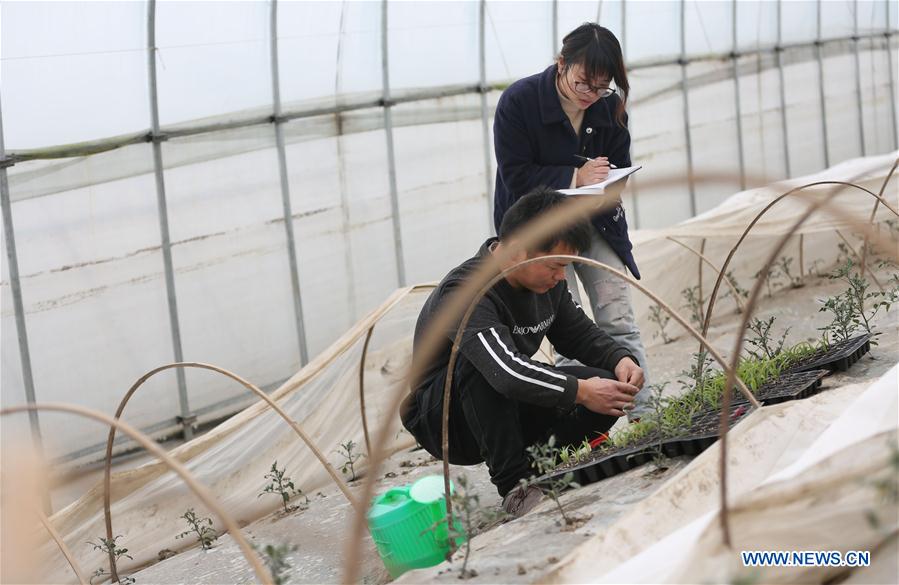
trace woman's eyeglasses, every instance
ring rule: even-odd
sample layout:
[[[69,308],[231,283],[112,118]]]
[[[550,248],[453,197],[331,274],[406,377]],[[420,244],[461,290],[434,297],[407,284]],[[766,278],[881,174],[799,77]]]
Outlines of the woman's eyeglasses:
[[[615,89],[610,87],[599,87],[593,86],[585,82],[576,81],[572,84],[575,91],[581,94],[587,94],[594,93],[600,98],[605,98],[610,96],[615,93]]]

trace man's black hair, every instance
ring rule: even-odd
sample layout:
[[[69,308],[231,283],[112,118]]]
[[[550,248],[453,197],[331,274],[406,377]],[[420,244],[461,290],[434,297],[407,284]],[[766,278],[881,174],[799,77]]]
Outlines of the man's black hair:
[[[567,198],[556,190],[543,186],[539,186],[517,200],[506,212],[500,225],[499,234],[500,240],[505,241],[527,224],[543,213],[564,202]],[[551,235],[531,248],[531,251],[548,252],[561,241],[580,253],[586,251],[590,246],[593,228],[587,220],[579,220]]]

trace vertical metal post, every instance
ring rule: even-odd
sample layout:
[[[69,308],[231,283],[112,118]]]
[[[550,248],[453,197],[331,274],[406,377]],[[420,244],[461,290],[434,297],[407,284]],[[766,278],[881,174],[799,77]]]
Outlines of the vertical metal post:
[[[889,75],[889,85],[892,120],[892,132],[894,149],[899,149],[899,129],[896,128],[899,121],[897,118],[896,102],[897,98],[895,91],[895,84],[894,79],[895,75],[895,71],[893,63],[891,41],[893,34],[891,28],[891,20],[890,5],[893,0],[886,0],[886,25],[885,38]]]
[[[397,269],[398,281],[400,288],[406,286],[406,279],[397,184],[391,108],[393,104],[390,95],[389,72],[388,35],[388,0],[382,0],[381,9],[381,55],[382,61],[383,111],[387,148],[389,188],[395,247],[395,260]]]
[[[2,207],[2,216],[6,249],[6,256],[12,296],[18,344],[26,402],[35,405],[36,400],[24,308],[18,264],[10,195],[8,182],[5,145],[3,134],[2,114],[0,114],[0,163],[0,207]],[[36,453],[42,458],[44,453],[42,435],[38,411],[28,411],[32,442]],[[42,495],[43,505],[46,513],[52,513],[49,490],[45,490]]]
[[[738,56],[739,52],[737,26],[737,0],[732,0],[732,69],[735,97],[736,125],[737,133],[738,153],[740,176],[740,184],[741,190],[746,190],[745,166],[743,140],[741,104],[738,64]]]
[[[552,48],[551,57],[554,59],[559,50],[558,35],[558,0],[552,0],[552,19],[551,17],[552,25]]]
[[[815,47],[816,58],[818,67],[819,87],[819,96],[821,112],[822,128],[822,141],[825,167],[830,167],[830,163],[828,139],[828,131],[824,79],[824,72],[822,50],[822,0],[817,0],[817,29]],[[887,0],[888,3],[892,0]]]
[[[798,243],[799,263],[800,279],[804,279],[805,274],[804,265],[804,234],[800,233],[799,236]]]
[[[782,134],[784,153],[785,171],[787,179],[792,176],[789,149],[787,122],[787,113],[785,93],[785,84],[782,59],[782,0],[777,0],[777,38],[775,50],[776,61],[779,77],[779,85],[780,101],[782,124]]]
[[[697,214],[697,205],[695,189],[691,136],[691,129],[689,111],[689,102],[686,53],[685,12],[686,0],[680,0],[680,55],[681,77],[681,86],[683,97],[683,111],[687,165],[687,171],[690,200],[690,212],[691,218]]]
[[[166,138],[160,134],[158,108],[157,80],[155,58],[155,14],[156,0],[148,0],[147,42],[149,99],[151,122],[151,130],[150,137],[152,144],[158,213],[167,297],[174,358],[176,362],[184,362],[181,342],[169,229],[161,147],[161,142]],[[192,418],[189,407],[184,368],[175,368],[179,395],[180,415],[184,439],[189,440],[193,437]]]
[[[639,199],[638,179],[635,174],[630,182],[632,205],[633,211],[634,229],[639,229],[641,223],[638,203]],[[622,55],[626,65],[627,62],[626,27],[627,22],[626,17],[626,0],[621,0],[621,36],[620,43],[622,51]],[[633,130],[634,121],[629,118],[629,131],[632,138],[634,134]],[[633,140],[631,140],[629,155],[632,162],[634,160],[633,147]],[[602,3],[600,0],[600,11]]]
[[[284,222],[287,242],[288,258],[294,306],[295,323],[301,366],[308,363],[308,356],[298,266],[293,227],[292,210],[284,139],[280,91],[277,15],[278,0],[271,0],[270,19],[270,56],[273,106],[273,121],[275,132]]]
[[[853,51],[854,55],[858,121],[859,128],[860,150],[862,156],[866,156],[866,151],[863,114],[862,89],[860,67],[858,19],[858,15],[859,5],[858,0],[855,0],[853,4]]]
[[[491,147],[489,136],[489,116],[487,100],[486,63],[486,0],[479,0],[479,28],[478,32],[479,54],[479,84],[482,130],[486,197],[487,206],[488,234],[495,235],[495,229],[493,217],[494,199],[494,186],[490,153]]]

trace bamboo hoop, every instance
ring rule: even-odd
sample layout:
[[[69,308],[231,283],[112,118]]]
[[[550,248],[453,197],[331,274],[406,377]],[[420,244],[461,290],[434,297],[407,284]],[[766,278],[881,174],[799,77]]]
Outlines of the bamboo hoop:
[[[364,342],[360,359],[359,370],[359,389],[360,411],[364,437],[367,452],[371,453],[371,445],[365,405],[364,378],[365,362],[369,345],[374,329],[374,324],[368,330]]]
[[[75,559],[71,551],[62,539],[50,521],[42,510],[36,507],[34,511],[40,521],[58,547],[78,579],[81,585],[88,585],[89,581],[85,579],[83,571]]]

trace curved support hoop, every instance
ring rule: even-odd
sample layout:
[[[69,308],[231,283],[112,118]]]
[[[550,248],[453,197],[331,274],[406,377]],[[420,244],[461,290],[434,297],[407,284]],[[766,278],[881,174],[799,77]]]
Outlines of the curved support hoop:
[[[55,403],[45,403],[16,406],[0,409],[0,417],[11,414],[29,411],[52,411],[69,413],[96,420],[114,428],[119,428],[127,435],[160,460],[180,477],[210,511],[217,515],[239,547],[260,581],[267,584],[273,583],[272,577],[241,532],[239,526],[207,488],[198,482],[190,471],[181,463],[169,455],[150,438],[122,420],[114,419],[103,413],[79,406]]]
[[[493,285],[510,273],[526,265],[547,260],[568,260],[585,264],[604,270],[624,280],[642,292],[666,311],[707,349],[714,359],[725,369],[729,367],[724,359],[699,332],[690,325],[680,314],[642,284],[628,275],[604,263],[588,258],[570,255],[545,255],[519,262],[497,274],[485,285],[471,301],[456,331],[448,363],[443,396],[442,431],[442,448],[445,497],[447,512],[447,521],[452,523],[452,504],[450,496],[448,451],[449,427],[448,422],[450,406],[452,381],[460,343],[465,330],[477,304]],[[758,409],[761,405],[752,393],[735,374],[724,388],[732,388],[735,379],[740,390],[751,404]]]
[[[359,366],[359,389],[360,411],[365,443],[366,443],[366,452],[371,454],[371,444],[365,406],[364,379],[364,369],[369,345],[374,329],[374,323],[367,331],[362,350]]]
[[[35,507],[34,511],[41,523],[45,528],[55,542],[72,569],[79,581],[80,585],[88,585],[89,581],[85,579],[83,571],[75,559],[70,550],[41,509]]]
[[[720,520],[724,544],[729,548],[733,545],[729,526],[727,502],[727,444],[726,439],[729,423],[730,393],[724,392],[719,427],[720,461],[719,459],[721,509]],[[851,183],[831,182],[835,187],[821,199],[810,203],[806,210],[779,240],[763,265],[762,274],[766,273],[789,240],[811,215],[822,209],[827,210],[836,196],[847,186],[855,186],[873,195],[873,193]],[[757,279],[753,286],[747,301],[746,310],[743,314],[730,359],[731,368],[727,370],[725,388],[732,386],[736,366],[743,348],[744,335],[761,291],[763,279]],[[898,158],[891,168],[880,190],[881,195],[899,164]],[[871,224],[862,224],[862,231],[866,234],[870,234]],[[879,195],[874,196],[883,201]],[[884,206],[890,206],[884,201]]]
[[[674,243],[679,245],[694,254],[703,262],[709,266],[717,274],[721,275],[721,270],[701,252],[696,250],[685,243],[670,236],[665,237]],[[738,312],[742,312],[744,308],[744,305],[731,280],[726,278],[725,275],[724,280],[728,285],[734,298],[738,308]]]
[[[116,411],[114,419],[120,420],[126,405],[137,390],[149,379],[156,374],[170,369],[192,367],[217,372],[236,381],[266,402],[275,412],[285,420],[319,460],[349,502],[355,507],[359,504],[352,496],[346,485],[311,439],[292,418],[287,415],[269,396],[253,384],[233,373],[213,365],[196,362],[179,362],[164,365],[156,368],[146,373],[133,384],[122,399]],[[104,515],[107,538],[112,540],[113,536],[111,510],[111,469],[112,451],[116,433],[116,426],[111,426],[107,441],[104,474]],[[114,555],[110,552],[110,558],[112,581],[117,582],[118,578]]]
[[[755,225],[767,211],[787,196],[811,187],[821,185],[828,185],[853,187],[867,193],[882,203],[895,215],[899,218],[899,213],[883,199],[882,195],[886,185],[896,168],[895,163],[887,176],[878,195],[869,190],[850,182],[836,181],[819,181],[803,185],[790,190],[777,197],[762,209],[746,228],[741,236],[730,251],[722,266],[711,294],[702,329],[703,335],[707,334],[721,282],[735,253]]]

